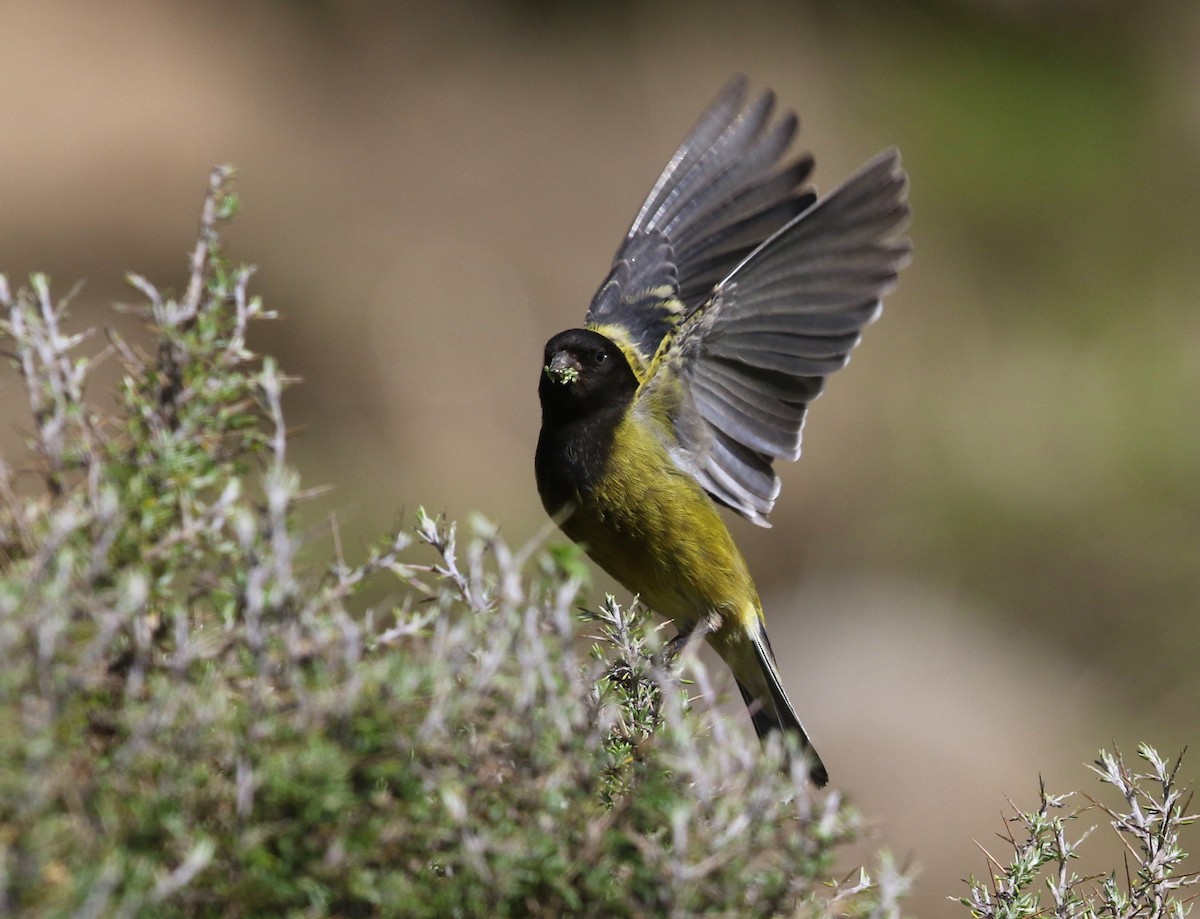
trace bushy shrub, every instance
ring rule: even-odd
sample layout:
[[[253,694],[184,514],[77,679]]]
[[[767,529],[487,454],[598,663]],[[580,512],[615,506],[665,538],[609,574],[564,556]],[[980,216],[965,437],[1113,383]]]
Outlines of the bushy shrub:
[[[214,172],[184,294],[174,299],[136,276],[153,342],[140,348],[110,331],[103,354],[121,361],[122,381],[114,399],[87,393],[98,334],[71,334],[43,276],[16,293],[0,283],[4,338],[29,393],[33,426],[25,467],[0,466],[0,908],[3,915],[172,916],[730,916],[894,914],[903,879],[884,861],[876,883],[857,873],[847,885],[830,881],[835,851],[858,832],[857,819],[836,794],[812,796],[777,748],[764,751],[702,703],[689,702],[690,685],[663,664],[656,629],[644,612],[609,601],[580,620],[579,558],[534,547],[513,551],[483,523],[463,542],[452,524],[420,514],[413,530],[390,536],[361,565],[335,560],[321,571],[301,567],[291,513],[304,492],[287,459],[280,369],[247,349],[248,326],[270,315],[248,289],[251,272],[222,258],[217,230],[236,204],[221,169]],[[394,607],[351,611],[351,598],[364,582],[392,579]],[[686,679],[706,686],[703,669],[689,661]],[[590,651],[580,651],[580,630],[592,636]]]
[[[1177,780],[1182,758],[1169,762],[1149,746],[1141,745],[1137,754],[1149,767],[1149,772],[1134,771],[1119,754],[1102,751],[1092,768],[1103,784],[1116,791],[1120,800],[1115,806],[1081,793],[1050,795],[1042,784],[1037,810],[1016,813],[1002,837],[1011,854],[1003,860],[988,854],[994,870],[988,883],[969,881],[969,894],[960,900],[979,919],[1024,919],[1052,915],[1060,919],[1131,919],[1135,917],[1182,919],[1191,912],[1192,898],[1186,890],[1200,883],[1200,874],[1183,870],[1187,854],[1182,846],[1182,831],[1195,823],[1196,815],[1189,812],[1192,796]],[[1080,827],[1080,821],[1098,814],[1107,821],[1126,851],[1121,868],[1080,873],[1081,849],[1096,827]]]
[[[305,494],[288,462],[280,369],[247,348],[247,328],[270,315],[248,289],[252,271],[224,261],[216,230],[237,206],[222,168],[214,171],[184,294],[174,299],[134,275],[152,342],[140,348],[110,331],[101,350],[95,332],[70,335],[44,276],[14,294],[0,276],[0,336],[28,390],[32,421],[29,456],[19,468],[0,463],[0,916],[325,916],[483,917],[896,916],[908,880],[882,855],[871,875],[834,866],[839,849],[861,832],[857,817],[836,792],[814,794],[776,745],[761,750],[744,724],[727,722],[710,705],[714,693],[698,660],[668,661],[648,614],[610,599],[581,615],[582,561],[569,547],[511,549],[482,521],[461,541],[455,525],[421,512],[411,530],[389,536],[358,565],[336,558],[318,571],[300,564],[292,511]],[[1042,794],[1038,810],[1017,813],[1009,857],[960,901],[981,918],[1185,916],[1190,908],[1180,831],[1191,821],[1175,765],[1142,748],[1150,772],[1139,776],[1117,756],[1102,755],[1096,770],[1123,803],[1071,808],[1072,797]],[[1073,820],[1098,806],[1129,846],[1123,869],[1077,876]],[[88,374],[102,355],[121,362],[119,392],[91,397]],[[386,610],[352,606],[365,583],[386,581],[395,600]]]

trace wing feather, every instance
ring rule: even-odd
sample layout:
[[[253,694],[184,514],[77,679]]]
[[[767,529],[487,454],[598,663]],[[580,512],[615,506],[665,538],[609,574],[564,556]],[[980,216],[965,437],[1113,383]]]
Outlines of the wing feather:
[[[889,238],[908,219],[907,182],[896,151],[888,151],[869,162],[832,194],[805,209],[756,247],[717,284],[709,300],[685,318],[660,350],[637,397],[646,407],[668,398],[674,401],[665,415],[672,417],[673,455],[715,499],[763,526],[781,487],[772,467],[773,459],[799,457],[806,407],[821,391],[826,377],[846,364],[863,328],[879,316],[882,296],[890,290],[910,251],[907,242]]]
[[[803,419],[804,411],[803,407],[781,401],[765,404],[739,388],[717,391],[706,381],[697,380],[697,388],[713,407],[713,423],[735,440],[764,455],[779,455],[791,449],[790,442],[794,439],[793,432]]]
[[[773,471],[768,457],[754,451],[714,428],[714,437],[701,468],[700,483],[716,500],[752,520],[765,519],[779,493],[780,483]]]
[[[747,102],[747,82],[742,76],[731,81],[690,131],[651,190],[615,256],[614,263],[587,312],[586,326],[614,335],[633,348],[643,365],[648,364],[660,345],[682,319],[710,297],[714,286],[766,238],[811,205],[815,195],[800,187],[812,170],[809,156],[780,164],[795,138],[798,122],[790,112],[773,121],[776,99],[770,90]]]

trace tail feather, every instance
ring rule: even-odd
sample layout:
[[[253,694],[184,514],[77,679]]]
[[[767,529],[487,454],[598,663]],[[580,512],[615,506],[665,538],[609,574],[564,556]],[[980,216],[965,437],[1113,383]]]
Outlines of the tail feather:
[[[752,722],[758,736],[762,738],[775,731],[782,731],[794,736],[807,755],[810,778],[817,787],[824,787],[828,781],[828,773],[791,704],[781,683],[774,656],[764,629],[758,628],[750,638],[769,695],[767,699],[759,698],[739,680],[738,687],[750,711]]]

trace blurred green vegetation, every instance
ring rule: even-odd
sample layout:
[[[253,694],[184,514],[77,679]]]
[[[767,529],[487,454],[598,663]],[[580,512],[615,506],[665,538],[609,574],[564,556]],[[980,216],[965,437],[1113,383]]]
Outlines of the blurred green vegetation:
[[[922,368],[932,385],[921,394],[908,390],[916,435],[899,480],[917,519],[906,519],[901,561],[935,579],[959,583],[1013,621],[1048,627],[1064,649],[1098,668],[1119,666],[1136,646],[1152,648],[1157,666],[1136,669],[1135,706],[1160,698],[1193,672],[1190,646],[1168,640],[1173,629],[1200,611],[1200,361],[1200,323],[1194,296],[1200,228],[1197,122],[1181,72],[1196,18],[1183,4],[1136,8],[1120,5],[1027,4],[1021,12],[980,4],[927,3],[855,17],[831,14],[832,29],[850,30],[857,53],[887,62],[871,71],[872,115],[901,133],[914,181],[919,266],[914,274],[957,275],[960,291],[920,301],[931,363]],[[1194,685],[1185,706],[1200,702],[1200,685]]]

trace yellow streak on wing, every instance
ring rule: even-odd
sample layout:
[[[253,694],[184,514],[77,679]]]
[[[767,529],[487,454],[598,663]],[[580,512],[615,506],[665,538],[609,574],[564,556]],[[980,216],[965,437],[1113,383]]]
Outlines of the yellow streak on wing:
[[[684,308],[684,304],[675,295],[675,290],[671,285],[667,284],[655,288],[651,288],[648,292],[661,298],[660,307],[670,313],[676,315],[681,314]]]
[[[626,327],[612,323],[600,325],[593,324],[586,327],[606,337],[617,345],[625,355],[639,383],[644,383],[652,374],[652,357],[656,362],[658,356],[662,353],[664,345],[671,340],[674,334],[674,328],[666,334],[653,355],[641,352]],[[672,322],[677,324],[682,316],[684,305],[674,294],[674,290],[669,286],[663,286],[648,292],[663,298],[655,307],[671,318]]]
[[[658,377],[663,379],[674,378],[674,373],[684,356],[681,349],[683,341],[687,339],[689,330],[698,323],[703,324],[708,317],[712,301],[708,301],[695,309],[685,317],[681,316],[667,335],[663,338],[649,362],[644,376],[639,376],[639,382],[645,383]],[[675,299],[673,309],[682,309],[682,303]]]

